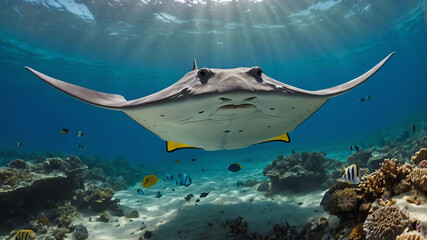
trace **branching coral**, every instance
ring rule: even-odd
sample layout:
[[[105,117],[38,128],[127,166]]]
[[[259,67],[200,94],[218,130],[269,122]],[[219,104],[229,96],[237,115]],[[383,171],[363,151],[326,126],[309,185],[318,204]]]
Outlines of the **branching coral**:
[[[377,197],[382,195],[387,188],[391,188],[396,184],[400,183],[401,180],[406,178],[412,170],[412,166],[409,164],[400,165],[396,159],[385,159],[383,164],[381,164],[381,168],[368,176],[367,176],[365,180],[361,182],[360,187],[364,195],[370,195],[373,197]]]
[[[417,152],[416,151],[415,156],[412,157],[411,160],[417,165],[423,160],[427,160],[427,148],[422,148]]]
[[[357,195],[354,189],[349,188],[345,188],[347,189],[340,190],[334,193],[336,195],[338,202],[338,207],[339,207],[341,211],[350,211],[356,206],[357,202]]]
[[[414,186],[423,191],[427,191],[427,168],[416,168],[407,176],[407,180],[412,182]]]
[[[404,231],[408,227],[410,227],[411,223],[409,219],[409,215],[407,211],[395,206],[386,206],[378,209],[368,216],[365,221],[363,225],[363,229],[366,235],[366,240],[380,240],[393,239]]]

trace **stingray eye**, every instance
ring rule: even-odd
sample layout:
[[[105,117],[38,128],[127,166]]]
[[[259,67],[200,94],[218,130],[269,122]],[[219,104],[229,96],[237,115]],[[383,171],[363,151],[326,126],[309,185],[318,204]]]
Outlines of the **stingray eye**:
[[[262,82],[263,80],[262,81],[262,76],[263,70],[259,67],[252,67],[249,71],[250,75],[252,75],[258,82]]]
[[[197,72],[197,75],[200,80],[202,84],[206,84],[210,75],[210,73],[208,69],[203,68],[201,69]]]

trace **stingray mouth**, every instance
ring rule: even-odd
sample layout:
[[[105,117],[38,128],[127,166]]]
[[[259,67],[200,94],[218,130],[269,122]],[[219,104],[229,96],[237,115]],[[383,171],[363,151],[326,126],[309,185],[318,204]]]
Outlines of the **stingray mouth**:
[[[212,115],[221,116],[235,116],[246,115],[251,114],[258,111],[257,107],[255,105],[251,104],[241,104],[237,105],[231,104],[227,104],[229,105],[225,105],[218,108]]]

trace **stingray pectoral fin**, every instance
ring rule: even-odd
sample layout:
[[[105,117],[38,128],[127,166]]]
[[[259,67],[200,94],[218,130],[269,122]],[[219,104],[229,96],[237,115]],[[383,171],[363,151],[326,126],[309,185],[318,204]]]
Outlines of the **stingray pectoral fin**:
[[[280,141],[289,143],[290,141],[290,139],[288,133],[285,133],[276,137],[274,137],[265,141],[257,143],[257,144],[271,142],[276,141]]]
[[[324,96],[330,98],[337,96],[351,90],[352,89],[358,86],[368,79],[378,71],[389,59],[395,52],[393,52],[390,54],[375,66],[368,71],[362,75],[352,80],[340,85],[330,88],[317,91],[312,91],[311,94],[316,95]]]
[[[199,148],[191,145],[185,144],[169,141],[167,141],[166,144],[166,148],[167,152],[172,152],[176,150],[188,148]]]
[[[35,70],[28,67],[24,67],[45,82],[63,92],[82,101],[101,107],[115,110],[119,110],[128,102],[123,96],[114,94],[110,94],[96,91],[92,90],[72,84],[64,82],[48,76]]]

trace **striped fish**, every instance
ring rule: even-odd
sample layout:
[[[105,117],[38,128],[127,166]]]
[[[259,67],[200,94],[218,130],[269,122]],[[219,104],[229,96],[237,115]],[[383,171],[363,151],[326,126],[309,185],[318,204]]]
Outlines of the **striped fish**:
[[[36,233],[31,230],[22,230],[18,231],[14,239],[15,240],[27,240],[36,239]]]
[[[352,164],[343,171],[345,172],[343,176],[344,180],[352,184],[354,184],[356,185],[360,183],[359,170],[359,168],[357,164]]]

